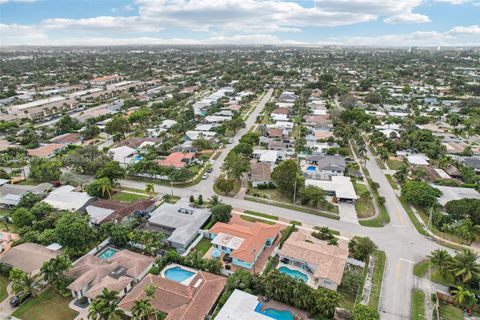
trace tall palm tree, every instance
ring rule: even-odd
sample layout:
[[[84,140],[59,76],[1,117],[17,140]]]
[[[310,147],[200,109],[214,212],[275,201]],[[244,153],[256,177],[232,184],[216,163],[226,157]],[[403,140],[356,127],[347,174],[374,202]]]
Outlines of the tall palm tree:
[[[147,183],[145,186],[145,191],[146,193],[151,195],[155,193],[154,188],[154,184],[152,183]]]
[[[438,249],[434,251],[428,256],[430,260],[431,265],[440,272],[441,275],[444,276],[446,275],[452,264],[452,258],[448,252],[444,249]]]
[[[451,267],[451,269],[454,273],[456,279],[460,280],[463,284],[469,283],[474,280],[480,278],[480,266],[477,262],[478,258],[478,254],[468,249],[464,249],[454,257]]]
[[[471,310],[476,303],[476,297],[474,293],[468,290],[466,290],[462,287],[458,285],[456,290],[452,290],[452,294],[453,294],[455,303],[459,305],[468,309],[469,310],[469,314],[471,314]]]
[[[213,196],[209,198],[208,203],[208,207],[210,207],[210,208],[215,206],[216,205],[221,203],[221,201],[219,197],[217,196],[219,195],[213,195]]]
[[[152,306],[149,300],[136,300],[131,310],[132,314],[132,320],[147,320],[149,319],[151,315],[155,314],[155,310]]]
[[[120,301],[120,297],[116,291],[109,291],[108,289],[104,288],[101,293],[90,305],[88,314],[88,318],[92,320],[118,320],[125,313],[121,310],[117,308]]]
[[[97,185],[98,191],[102,196],[103,197],[108,196],[108,198],[110,198],[114,188],[112,182],[107,178],[101,178],[97,180]]]

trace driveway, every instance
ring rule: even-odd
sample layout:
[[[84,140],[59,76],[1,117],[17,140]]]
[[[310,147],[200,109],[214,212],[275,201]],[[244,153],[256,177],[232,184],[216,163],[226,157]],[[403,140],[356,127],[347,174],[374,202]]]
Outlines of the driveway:
[[[340,221],[356,224],[359,224],[355,207],[355,205],[350,203],[343,202],[339,202],[338,205],[339,212],[340,216]]]

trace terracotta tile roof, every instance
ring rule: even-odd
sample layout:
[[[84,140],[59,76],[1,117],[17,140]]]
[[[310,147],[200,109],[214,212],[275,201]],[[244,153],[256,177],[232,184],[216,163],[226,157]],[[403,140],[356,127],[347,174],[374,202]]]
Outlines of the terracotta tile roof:
[[[97,223],[102,224],[114,220],[120,221],[126,217],[131,215],[136,211],[144,211],[146,210],[155,204],[155,200],[146,199],[137,201],[132,203],[128,203],[111,200],[103,199],[99,199],[90,205],[91,206],[113,210],[115,211]]]
[[[283,130],[278,128],[272,128],[268,129],[268,136],[273,137],[282,137],[283,135]]]
[[[340,284],[342,279],[345,266],[349,251],[347,242],[343,240],[339,240],[339,246],[334,246],[328,245],[326,241],[320,240],[303,231],[298,231],[291,234],[289,238],[285,242],[279,252],[279,256],[286,256],[297,260],[306,262],[310,267],[314,269],[314,276],[317,278],[324,278],[333,281],[337,284]]]
[[[243,239],[243,241],[239,248],[233,251],[230,256],[246,262],[253,263],[253,251],[259,254],[263,248],[268,238],[269,239],[275,239],[280,231],[280,227],[277,225],[271,225],[259,222],[250,223],[243,225],[232,223],[227,224],[225,223],[217,222],[208,232],[216,234],[222,233]]]
[[[35,149],[28,149],[27,151],[29,156],[46,157],[47,157],[55,153],[55,151],[56,151],[65,147],[65,145],[61,143],[53,143],[51,144],[46,144],[39,147]]]
[[[318,124],[319,123],[323,123],[328,122],[330,118],[329,115],[310,115],[305,117],[305,121],[308,123],[314,123]]]
[[[77,291],[90,285],[89,289],[85,294],[90,297],[95,298],[94,294],[89,291],[92,290],[100,290],[107,287],[110,291],[114,287],[123,286],[125,281],[124,277],[128,277],[132,281],[138,277],[154,262],[154,258],[146,256],[127,250],[121,250],[108,259],[104,259],[91,255],[86,255],[79,259],[68,273],[69,276],[76,279],[66,288]],[[112,273],[119,271],[123,268],[121,277],[115,278]],[[108,277],[121,282],[117,283],[110,279],[104,279]]]
[[[54,137],[50,140],[51,142],[56,143],[66,144],[80,142],[80,133],[76,132],[72,132],[74,133],[67,133]]]
[[[150,302],[155,309],[168,313],[167,314],[166,320],[204,320],[206,316],[210,311],[223,290],[226,283],[226,278],[202,271],[199,271],[195,277],[188,286],[169,280],[157,275],[148,274],[120,303],[119,307],[125,310],[131,310],[134,304],[134,301],[147,298],[144,289],[147,286],[153,284],[157,286],[154,299]]]
[[[288,115],[289,113],[289,109],[284,107],[279,107],[272,111],[272,114],[284,114]]]
[[[190,161],[195,157],[195,153],[190,153],[174,152],[162,160],[158,160],[158,164],[162,166],[173,166],[177,168],[182,168],[188,163],[181,160],[187,159]]]

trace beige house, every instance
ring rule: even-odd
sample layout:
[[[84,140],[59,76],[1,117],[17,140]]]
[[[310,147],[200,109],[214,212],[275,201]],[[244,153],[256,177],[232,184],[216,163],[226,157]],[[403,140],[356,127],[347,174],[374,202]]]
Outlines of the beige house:
[[[96,298],[101,292],[105,288],[111,291],[113,290],[118,292],[120,297],[125,296],[131,289],[134,284],[142,280],[154,264],[154,258],[146,256],[127,250],[123,250],[119,251],[108,246],[105,250],[116,251],[107,258],[102,255],[93,255],[87,254],[74,263],[73,267],[68,273],[69,276],[75,279],[67,288],[71,290],[73,298],[79,298],[86,297],[90,302]]]
[[[32,243],[24,243],[13,247],[4,255],[0,259],[0,263],[16,268],[33,275],[39,274],[43,263],[55,258],[63,252],[56,247],[52,246],[47,247],[43,245]]]
[[[296,231],[288,238],[278,253],[280,261],[279,268],[280,273],[284,267],[303,273],[308,277],[307,284],[313,287],[321,286],[335,291],[342,281],[343,275],[349,252],[347,242],[342,240],[338,240],[339,246],[328,245],[326,241],[320,240],[312,236],[311,234],[304,231]]]

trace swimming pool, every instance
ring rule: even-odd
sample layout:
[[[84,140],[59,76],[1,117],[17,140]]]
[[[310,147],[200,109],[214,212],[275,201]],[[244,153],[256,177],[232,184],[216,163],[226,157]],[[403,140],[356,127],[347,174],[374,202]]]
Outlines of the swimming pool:
[[[194,275],[195,275],[195,273],[188,270],[184,269],[179,266],[177,266],[166,270],[164,273],[165,278],[173,281],[181,283]]]
[[[143,157],[140,155],[135,155],[133,158],[134,161],[138,161],[142,160]]]
[[[316,169],[316,166],[308,166],[307,169],[307,171],[316,171],[317,167]]]
[[[102,259],[108,259],[114,256],[114,255],[119,251],[113,248],[109,247],[105,249],[99,254],[98,253],[98,257]]]
[[[282,266],[277,270],[280,272],[288,275],[291,277],[302,280],[302,281],[306,282],[308,281],[308,277],[305,273],[295,270],[293,270],[287,267],[283,266]]]
[[[258,303],[257,307],[255,308],[255,312],[257,312],[264,315],[276,320],[291,320],[295,319],[293,313],[287,310],[279,310],[272,308],[267,308],[263,310],[261,310],[262,306],[262,303]]]

